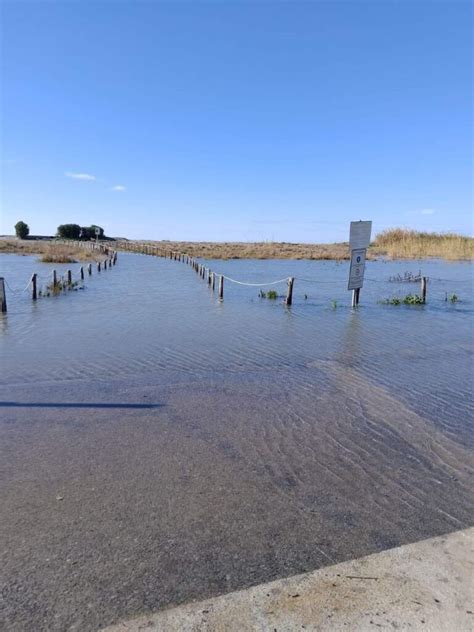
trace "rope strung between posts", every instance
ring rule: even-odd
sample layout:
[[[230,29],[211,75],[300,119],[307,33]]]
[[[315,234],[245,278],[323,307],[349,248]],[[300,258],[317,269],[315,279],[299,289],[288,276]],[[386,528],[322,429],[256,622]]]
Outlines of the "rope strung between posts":
[[[474,282],[474,278],[458,279],[451,279],[435,278],[431,278],[430,281],[434,281],[449,282],[453,283],[462,282],[467,282],[472,283]]]
[[[256,287],[257,287],[280,284],[280,283],[287,282],[289,277],[285,277],[284,279],[279,280],[266,283],[251,283],[239,281],[231,278],[224,275],[218,275],[229,281],[240,285]]]
[[[40,279],[46,280],[51,278],[53,273],[52,271],[47,275],[43,275],[37,274],[37,278]]]
[[[299,277],[295,277],[295,280],[300,281],[311,283],[322,284],[334,284],[334,282],[332,281],[323,281],[312,279],[307,279]]]
[[[21,290],[15,289],[11,287],[6,279],[4,279],[5,284],[8,288],[13,294],[21,294],[27,291],[30,286],[32,281],[31,279],[25,287],[25,288]]]

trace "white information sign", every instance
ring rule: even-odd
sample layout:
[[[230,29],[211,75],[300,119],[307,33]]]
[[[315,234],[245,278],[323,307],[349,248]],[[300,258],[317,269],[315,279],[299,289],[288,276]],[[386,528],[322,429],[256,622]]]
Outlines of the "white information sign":
[[[363,284],[365,266],[366,254],[366,248],[362,249],[356,249],[352,250],[351,255],[351,261],[349,279],[348,290],[352,290],[362,288]]]
[[[350,227],[350,250],[365,249],[369,247],[370,243],[372,222],[370,221],[359,221],[357,222],[351,222]]]

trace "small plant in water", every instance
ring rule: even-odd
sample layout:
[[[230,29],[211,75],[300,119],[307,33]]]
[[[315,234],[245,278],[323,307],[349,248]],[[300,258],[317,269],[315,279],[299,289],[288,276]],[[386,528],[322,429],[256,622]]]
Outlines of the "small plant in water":
[[[398,305],[402,304],[409,305],[417,305],[424,304],[422,297],[416,294],[409,294],[402,298],[400,297],[393,297],[380,302],[383,304],[392,305]]]
[[[421,269],[417,275],[416,275],[409,271],[405,271],[404,275],[399,274],[389,277],[388,281],[393,283],[408,282],[419,282],[422,277]]]
[[[454,293],[449,296],[449,300],[451,303],[455,303],[459,301],[459,300],[458,296]]]
[[[265,298],[273,300],[278,298],[278,293],[274,290],[269,290],[266,292],[262,290],[260,290],[259,295],[260,298]]]
[[[39,291],[39,296],[49,297],[52,296],[57,296],[64,291],[68,290],[72,290],[76,291],[83,288],[79,281],[75,281],[68,283],[66,279],[59,278],[55,283],[52,281],[44,287],[46,289]]]
[[[423,300],[422,297],[416,294],[409,294],[404,297],[403,302],[405,304],[410,305],[423,304]]]
[[[391,297],[393,298],[388,298],[379,302],[382,304],[391,305],[400,305],[401,303],[401,299],[398,297]]]
[[[333,309],[337,309],[338,303],[337,305],[337,300],[332,300],[331,303]]]

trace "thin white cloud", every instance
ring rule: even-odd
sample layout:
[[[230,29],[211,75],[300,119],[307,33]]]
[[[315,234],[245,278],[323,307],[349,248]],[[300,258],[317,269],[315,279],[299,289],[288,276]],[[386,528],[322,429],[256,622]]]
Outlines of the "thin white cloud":
[[[122,192],[126,190],[126,187],[122,185],[116,185],[111,188],[112,191]]]
[[[65,172],[65,176],[75,179],[85,181],[95,181],[97,178],[93,175],[85,173]]]
[[[435,214],[435,210],[433,209],[423,209],[419,212],[423,215],[431,215]]]

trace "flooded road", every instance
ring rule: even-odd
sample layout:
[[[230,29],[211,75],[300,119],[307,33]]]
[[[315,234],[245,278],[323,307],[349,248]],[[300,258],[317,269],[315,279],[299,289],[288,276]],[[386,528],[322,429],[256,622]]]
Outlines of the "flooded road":
[[[219,303],[206,284],[183,263],[132,254],[119,254],[118,265],[85,281],[85,289],[32,302],[23,288],[34,271],[46,277],[52,268],[32,257],[1,256],[1,273],[17,293],[7,290],[9,313],[1,319],[0,427],[2,495],[2,572],[5,584],[7,629],[60,630],[93,630],[134,614],[275,579],[472,525],[472,369],[474,296],[471,265],[439,262],[368,262],[360,308],[351,310],[347,263],[308,261],[216,261],[207,265],[235,279],[257,283],[295,276],[293,307],[258,297],[258,288],[225,283],[225,302]],[[389,276],[420,271],[429,278],[427,306],[381,305],[378,300],[419,292],[419,284],[389,282]],[[458,303],[444,300],[456,293]]]

